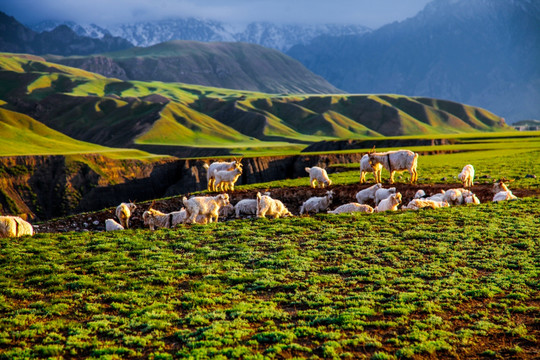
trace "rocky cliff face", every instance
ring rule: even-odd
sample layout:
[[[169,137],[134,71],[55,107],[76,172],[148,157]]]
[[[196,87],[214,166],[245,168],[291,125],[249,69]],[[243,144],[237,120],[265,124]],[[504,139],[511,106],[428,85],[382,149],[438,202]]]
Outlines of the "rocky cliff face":
[[[206,189],[206,171],[201,160],[180,160],[176,159],[148,162],[133,160],[112,160],[99,155],[84,155],[76,157],[60,156],[36,156],[6,157],[0,158],[0,213],[20,215],[32,220],[42,220],[115,206],[128,200],[142,201],[198,191]],[[255,183],[307,176],[304,167],[317,165],[324,167],[334,163],[359,162],[361,154],[328,154],[322,155],[250,158],[242,160],[244,171],[237,184]]]

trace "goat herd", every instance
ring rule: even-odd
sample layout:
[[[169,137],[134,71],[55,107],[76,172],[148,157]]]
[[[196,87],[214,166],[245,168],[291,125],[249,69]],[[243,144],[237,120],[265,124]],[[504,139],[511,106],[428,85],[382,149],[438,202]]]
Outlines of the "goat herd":
[[[334,192],[329,190],[323,197],[311,197],[301,205],[299,215],[326,211],[331,214],[359,212],[370,213],[397,210],[402,201],[402,196],[395,187],[383,188],[381,184],[381,174],[383,166],[390,174],[389,184],[393,184],[394,172],[409,171],[411,183],[417,181],[417,164],[418,154],[408,150],[402,150],[377,153],[373,151],[363,156],[360,162],[360,183],[364,183],[366,173],[373,172],[376,184],[360,191],[355,195],[357,202],[350,202],[329,211]],[[218,217],[228,217],[234,215],[238,218],[245,216],[270,217],[275,218],[293,215],[280,200],[272,198],[269,193],[257,193],[256,199],[242,199],[235,205],[230,204],[228,193],[222,193],[215,196],[194,196],[188,199],[184,196],[182,200],[184,208],[170,213],[164,213],[152,208],[154,203],[143,214],[144,224],[152,230],[159,228],[172,228],[179,224],[190,223],[204,224],[218,221]],[[458,176],[464,187],[451,189],[429,196],[422,190],[417,190],[413,200],[400,208],[407,210],[417,210],[421,208],[437,208],[469,203],[480,204],[478,197],[465,187],[473,186],[474,170],[473,165],[466,165]],[[234,185],[242,173],[242,163],[236,159],[231,162],[215,162],[209,165],[205,164],[209,191],[234,191]],[[33,228],[31,224],[16,216],[0,216],[0,237],[16,237],[33,234]],[[105,220],[105,231],[121,230],[129,228],[129,220],[137,205],[130,203],[120,203],[116,210],[116,216],[119,222],[113,219]],[[310,184],[312,188],[330,186],[332,182],[325,169],[315,166],[305,168],[310,178]],[[499,180],[493,187],[494,196],[493,201],[499,201],[516,199],[503,180]],[[367,203],[375,203],[374,208]]]

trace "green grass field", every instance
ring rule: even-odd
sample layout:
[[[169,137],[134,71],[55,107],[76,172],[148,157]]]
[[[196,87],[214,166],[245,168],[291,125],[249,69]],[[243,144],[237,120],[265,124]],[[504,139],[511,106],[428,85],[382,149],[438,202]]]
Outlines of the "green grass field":
[[[31,238],[0,239],[0,259],[3,271],[0,275],[0,358],[20,358],[83,357],[106,359],[125,358],[240,358],[244,359],[301,358],[359,358],[380,359],[430,357],[494,358],[533,358],[538,338],[538,253],[540,237],[540,199],[529,199],[506,203],[428,211],[352,216],[323,215],[276,220],[246,220],[152,232],[144,230],[104,233],[39,234]]]
[[[0,359],[47,358],[136,359],[235,359],[319,358],[342,359],[449,358],[472,359],[533,359],[537,357],[539,300],[540,198],[526,198],[511,202],[463,206],[427,211],[334,216],[329,214],[273,220],[249,219],[206,225],[183,226],[155,231],[133,230],[111,233],[94,232],[43,234],[17,239],[0,239]],[[481,150],[419,157],[420,183],[441,182],[435,177],[456,175],[465,163],[474,163],[478,176],[489,175],[486,182],[500,176],[516,179],[510,187],[538,189],[538,180],[524,177],[526,173],[540,174],[539,145],[534,139],[524,148],[519,141],[500,139],[502,150]],[[358,182],[358,170],[331,174],[337,185]],[[262,188],[306,185],[306,178],[246,186]]]

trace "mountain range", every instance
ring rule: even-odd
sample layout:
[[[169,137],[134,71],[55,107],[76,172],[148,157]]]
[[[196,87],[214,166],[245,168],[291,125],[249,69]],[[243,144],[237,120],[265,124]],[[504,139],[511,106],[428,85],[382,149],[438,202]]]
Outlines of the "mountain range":
[[[278,24],[266,22],[253,22],[240,27],[218,21],[193,18],[182,18],[157,21],[111,25],[105,28],[92,24],[83,25],[68,21],[43,21],[28,26],[36,32],[50,31],[61,25],[68,26],[79,35],[95,38],[102,38],[108,34],[126,39],[136,46],[145,47],[173,40],[189,40],[205,42],[246,42],[260,45],[282,51],[286,51],[296,44],[306,44],[313,39],[322,35],[340,36],[365,34],[371,30],[366,26],[350,24],[317,24],[313,25],[295,24]]]
[[[200,42],[175,40],[144,48],[136,47],[121,51],[99,55],[70,57],[46,56],[45,58],[50,61],[98,73],[104,76],[127,80],[178,82],[233,89],[256,91],[271,93],[343,93],[321,77],[314,74],[297,61],[276,50],[253,44],[238,42]]]
[[[36,32],[23,25],[14,18],[0,11],[0,51],[18,53],[41,54],[76,55],[82,55],[113,51],[134,47],[131,43],[124,39],[106,34],[102,38],[97,39],[76,34],[70,27],[63,25],[56,27],[50,31]]]
[[[540,117],[540,2],[531,0],[434,0],[415,16],[404,21],[390,24],[363,35],[341,36],[321,36],[313,40],[307,45],[296,45],[286,53],[299,60],[308,68],[342,90],[352,93],[395,93],[407,95],[436,97],[483,107],[509,119],[509,121]]]

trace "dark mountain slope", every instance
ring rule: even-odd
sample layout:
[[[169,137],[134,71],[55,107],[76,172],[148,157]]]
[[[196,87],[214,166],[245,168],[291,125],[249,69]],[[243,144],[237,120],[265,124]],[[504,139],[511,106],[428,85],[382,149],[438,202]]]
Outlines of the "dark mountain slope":
[[[54,54],[67,56],[76,54],[83,55],[120,50],[134,46],[126,40],[118,37],[114,37],[109,34],[100,39],[91,38],[77,35],[72,29],[65,25],[62,25],[52,30],[39,33],[29,29],[12,17],[0,12],[0,52],[7,52],[37,54]]]
[[[520,0],[507,1],[499,0],[435,0],[416,16],[399,23],[394,23],[362,36],[334,37],[319,37],[307,46],[296,46],[287,53],[299,60],[311,70],[325,78],[337,87],[352,93],[398,93],[413,96],[426,96],[447,99],[482,107],[512,119],[540,117],[540,31],[540,3],[536,1]]]
[[[99,73],[105,76],[129,80],[179,82],[224,88],[266,92],[267,93],[343,93],[321,77],[307,70],[301,63],[277,51],[253,44],[216,42],[210,43],[177,40],[159,44],[146,48],[135,48],[98,56],[62,58],[56,57],[47,57],[51,61]]]

